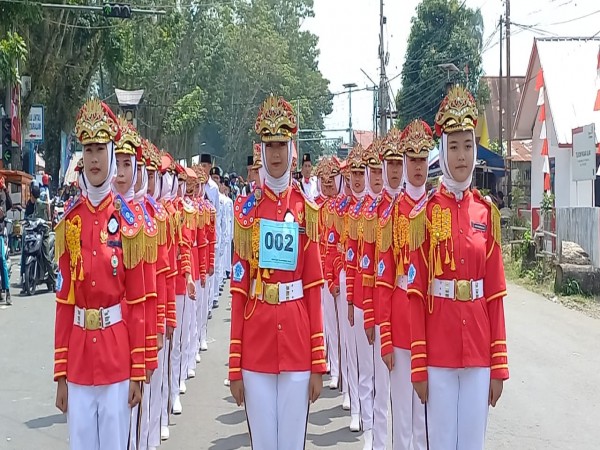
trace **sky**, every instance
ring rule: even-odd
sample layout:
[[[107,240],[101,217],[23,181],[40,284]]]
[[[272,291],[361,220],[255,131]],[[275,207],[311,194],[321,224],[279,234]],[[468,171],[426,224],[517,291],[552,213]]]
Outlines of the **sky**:
[[[314,0],[315,17],[305,21],[303,27],[319,36],[319,69],[330,82],[329,90],[333,93],[343,92],[345,83],[356,83],[359,90],[374,85],[360,69],[364,70],[377,84],[379,79],[379,0]],[[600,0],[511,0],[511,22],[530,28],[525,30],[514,24],[511,31],[511,68],[513,77],[526,74],[534,37],[589,37],[600,33]],[[419,0],[384,0],[384,14],[387,18],[384,35],[386,49],[389,54],[389,61],[386,69],[393,91],[397,92],[401,85],[400,77],[409,35],[411,18],[415,13]],[[484,52],[483,63],[485,74],[495,76],[499,75],[499,35],[497,31],[498,22],[505,9],[504,0],[466,0],[466,6],[473,8],[480,8],[484,19],[484,43],[490,41]],[[373,130],[373,92],[364,90],[352,94],[353,129],[358,130]],[[325,119],[325,129],[344,129],[348,127],[349,106],[347,93],[334,96],[333,113]],[[326,133],[328,137],[348,136],[347,132]]]

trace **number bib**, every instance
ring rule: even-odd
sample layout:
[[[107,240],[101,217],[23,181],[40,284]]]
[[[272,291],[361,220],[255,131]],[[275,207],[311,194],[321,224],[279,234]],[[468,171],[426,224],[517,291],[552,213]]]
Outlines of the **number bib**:
[[[299,226],[297,222],[283,222],[261,219],[260,224],[259,268],[268,269],[275,269],[287,271],[293,271],[297,268],[298,254]]]

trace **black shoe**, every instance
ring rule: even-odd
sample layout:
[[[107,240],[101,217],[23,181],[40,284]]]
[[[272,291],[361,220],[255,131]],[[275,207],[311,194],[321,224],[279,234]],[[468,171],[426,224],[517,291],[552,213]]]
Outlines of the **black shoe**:
[[[219,303],[216,301],[214,301],[213,304],[213,309],[215,309],[219,308]]]
[[[212,319],[212,311],[209,311],[208,315],[208,319]]]

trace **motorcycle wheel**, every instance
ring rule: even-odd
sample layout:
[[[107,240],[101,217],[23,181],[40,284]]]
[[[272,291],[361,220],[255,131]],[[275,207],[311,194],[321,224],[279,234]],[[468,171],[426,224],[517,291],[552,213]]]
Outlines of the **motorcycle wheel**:
[[[30,296],[35,295],[37,286],[36,287],[35,267],[36,266],[35,262],[28,265],[25,270],[24,285],[24,290],[26,294]]]

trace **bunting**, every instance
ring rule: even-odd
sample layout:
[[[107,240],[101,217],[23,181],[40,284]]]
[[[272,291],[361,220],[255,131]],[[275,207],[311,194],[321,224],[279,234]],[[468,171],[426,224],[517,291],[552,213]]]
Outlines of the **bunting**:
[[[538,121],[541,122],[540,135],[540,139],[542,142],[541,154],[543,161],[544,191],[548,193],[551,191],[550,169],[549,158],[549,148],[547,136],[546,116],[545,97],[545,91],[543,71],[541,67],[536,78],[536,83],[535,87],[537,91],[539,91],[537,106],[539,106],[539,110]]]

